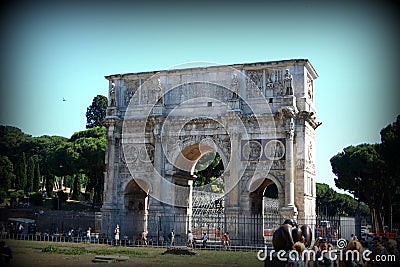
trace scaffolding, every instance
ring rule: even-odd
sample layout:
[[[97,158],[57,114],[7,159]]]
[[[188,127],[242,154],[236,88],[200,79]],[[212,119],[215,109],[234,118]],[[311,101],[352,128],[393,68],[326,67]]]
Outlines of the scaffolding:
[[[223,213],[224,209],[224,198],[223,200],[224,194],[222,193],[216,193],[205,191],[197,190],[193,190],[192,202],[193,212],[193,216],[197,216],[208,217],[213,214]]]

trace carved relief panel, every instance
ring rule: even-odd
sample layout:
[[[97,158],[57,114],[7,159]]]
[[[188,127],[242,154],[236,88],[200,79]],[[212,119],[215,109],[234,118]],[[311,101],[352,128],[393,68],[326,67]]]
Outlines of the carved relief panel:
[[[138,89],[140,84],[140,80],[136,80],[126,79],[124,81],[126,89],[124,96],[123,102],[125,106],[128,106],[130,101],[134,101],[134,104],[138,104],[139,97],[136,95],[133,100],[132,97],[134,96]]]
[[[285,94],[283,84],[284,77],[285,71],[284,69],[268,69],[267,71],[267,75],[266,84],[267,88],[273,90],[273,95],[276,96],[280,96]]]
[[[246,89],[247,94],[247,98],[257,98],[262,96],[263,84],[263,70],[249,70],[247,71],[246,72],[246,83],[247,91]]]

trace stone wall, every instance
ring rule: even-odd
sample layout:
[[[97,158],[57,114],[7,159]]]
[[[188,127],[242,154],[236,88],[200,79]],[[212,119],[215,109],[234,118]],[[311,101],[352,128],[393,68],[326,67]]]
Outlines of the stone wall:
[[[133,233],[145,230],[148,214],[168,215],[173,214],[191,214],[192,208],[191,193],[194,176],[193,169],[198,159],[210,151],[216,151],[221,155],[225,169],[223,176],[225,213],[230,215],[241,214],[256,214],[264,211],[261,205],[265,189],[272,184],[277,186],[280,214],[285,217],[315,216],[315,129],[321,124],[316,119],[314,80],[319,76],[306,58],[278,61],[164,70],[151,72],[117,74],[106,76],[109,83],[109,104],[106,117],[107,139],[104,203],[102,209],[102,228],[111,231],[116,224]],[[186,228],[191,227],[188,221]]]

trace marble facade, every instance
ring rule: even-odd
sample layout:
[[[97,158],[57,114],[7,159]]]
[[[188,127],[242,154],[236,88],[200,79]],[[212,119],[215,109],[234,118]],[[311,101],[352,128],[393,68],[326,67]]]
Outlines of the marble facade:
[[[182,68],[140,73],[115,74],[104,77],[109,81],[109,103],[105,122],[107,129],[106,170],[102,211],[102,230],[109,233],[117,223],[129,235],[136,234],[146,228],[147,217],[152,214],[167,216],[174,214],[192,214],[193,169],[196,163],[204,154],[215,151],[221,156],[225,169],[223,176],[225,214],[250,214],[260,213],[263,193],[270,184],[277,186],[280,214],[285,217],[298,217],[315,216],[316,181],[315,166],[315,129],[321,124],[316,119],[314,80],[319,76],[307,58],[278,61]]]

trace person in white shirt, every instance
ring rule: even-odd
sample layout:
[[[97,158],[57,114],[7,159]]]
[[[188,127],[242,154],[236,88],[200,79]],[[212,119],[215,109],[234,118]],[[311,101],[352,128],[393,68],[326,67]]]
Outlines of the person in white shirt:
[[[188,240],[187,242],[189,247],[192,248],[193,248],[193,235],[189,229],[188,234]]]
[[[120,229],[118,224],[117,224],[115,229],[114,231],[114,235],[115,245],[119,245],[118,244],[120,237]]]
[[[86,237],[88,242],[90,243],[91,241],[91,227],[89,226],[86,232]]]

